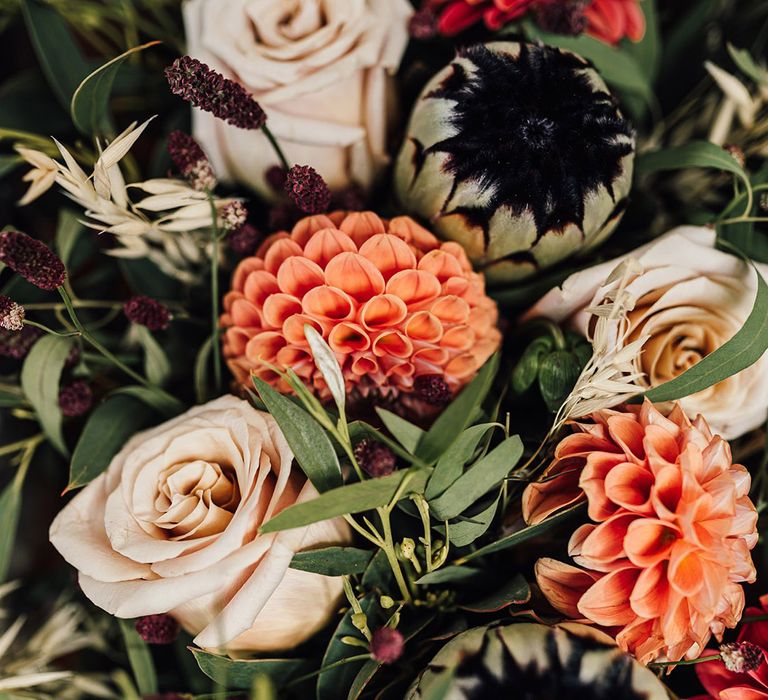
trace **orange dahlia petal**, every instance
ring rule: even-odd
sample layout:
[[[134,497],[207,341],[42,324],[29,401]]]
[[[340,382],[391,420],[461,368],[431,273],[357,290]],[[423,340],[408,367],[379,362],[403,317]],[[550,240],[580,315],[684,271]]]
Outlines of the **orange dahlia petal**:
[[[384,291],[385,285],[384,278],[376,267],[367,259],[358,253],[345,252],[337,256],[326,265],[325,278],[328,284],[336,287],[344,291],[359,302],[365,301]]]
[[[396,236],[382,233],[374,235],[362,244],[359,252],[376,266],[386,281],[396,273],[404,269],[410,269],[416,267],[416,258],[413,252],[406,243]]]
[[[453,277],[461,275],[463,271],[460,262],[452,255],[446,251],[438,249],[429,252],[418,262],[418,269],[432,273],[441,283]]]
[[[368,300],[360,310],[359,319],[362,325],[368,330],[376,330],[398,326],[407,316],[407,308],[404,302],[397,296],[389,294],[375,296]]]
[[[347,322],[343,322],[334,326],[330,333],[328,340],[330,347],[337,353],[345,354],[367,350],[371,345],[371,340],[364,328],[357,324]]]
[[[291,232],[291,239],[303,248],[316,232],[325,229],[335,229],[336,227],[333,221],[328,215],[321,214],[304,217],[295,224]]]
[[[540,558],[535,565],[535,574],[538,585],[549,602],[553,607],[572,619],[580,617],[578,602],[584,594],[597,580],[598,576],[591,573],[549,558]]]
[[[334,287],[323,285],[308,291],[302,299],[302,307],[305,313],[324,319],[335,321],[350,320],[355,314],[355,303],[347,293]]]
[[[303,256],[303,249],[294,241],[288,238],[283,238],[278,240],[270,247],[265,256],[264,261],[265,269],[269,272],[276,275],[280,267],[285,260],[293,256]]]
[[[368,211],[366,212],[353,212],[348,214],[339,225],[340,230],[348,234],[359,248],[369,239],[376,234],[384,233],[386,230],[384,223],[375,213]]]
[[[262,310],[262,315],[265,325],[273,329],[280,329],[289,317],[302,311],[302,303],[298,298],[289,294],[281,293],[275,293],[265,299]]]
[[[402,270],[396,274],[388,281],[386,286],[387,292],[399,297],[410,307],[425,305],[438,297],[441,292],[440,283],[434,275],[428,272],[417,270]]]
[[[662,561],[669,558],[674,543],[682,536],[678,527],[665,521],[649,518],[642,518],[632,523],[623,539],[623,546],[627,556],[633,564],[642,567],[651,567]]]
[[[423,341],[432,343],[436,343],[442,338],[443,332],[443,326],[439,319],[433,314],[427,311],[418,311],[411,316],[407,321],[405,325],[405,332],[408,337],[415,341]]]
[[[657,618],[666,610],[669,593],[669,585],[667,575],[668,562],[664,561],[659,561],[642,570],[632,591],[630,598],[630,605],[635,613],[641,617],[650,618]]]
[[[346,234],[334,228],[325,228],[316,232],[304,245],[304,255],[324,269],[330,260],[343,252],[358,252],[357,247],[350,237]]]
[[[634,620],[635,615],[630,606],[630,597],[640,573],[639,569],[632,567],[610,572],[593,584],[585,593],[578,602],[578,609],[581,614],[598,624],[606,627],[623,626]]]
[[[322,269],[314,262],[303,257],[294,256],[285,260],[277,272],[277,282],[282,292],[296,297],[300,299],[310,290],[325,283],[325,277]]]

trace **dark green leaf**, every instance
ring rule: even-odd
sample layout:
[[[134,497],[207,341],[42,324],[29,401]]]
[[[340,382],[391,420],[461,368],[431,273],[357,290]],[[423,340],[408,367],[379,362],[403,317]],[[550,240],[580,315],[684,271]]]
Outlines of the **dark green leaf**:
[[[737,48],[728,42],[727,48],[730,55],[734,62],[742,72],[759,85],[764,86],[768,85],[768,70],[758,65],[747,50]]]
[[[426,433],[422,429],[397,415],[385,409],[376,407],[376,411],[387,429],[409,452],[415,453],[422,437]]]
[[[281,394],[277,392],[260,378],[254,378],[254,384],[263,402],[282,430],[300,466],[317,490],[321,492],[337,487],[343,482],[338,458],[332,444],[325,431],[306,411]]]
[[[136,338],[141,345],[144,351],[144,371],[149,382],[157,386],[161,386],[166,383],[171,373],[171,365],[165,351],[148,328],[142,325],[135,324],[133,330]]]
[[[0,391],[0,408],[22,406],[26,404],[24,396],[20,393],[18,394],[4,391]]]
[[[121,619],[119,621],[132,671],[139,692],[142,696],[153,695],[158,692],[158,687],[155,669],[151,653],[147,645],[142,639],[136,630],[133,621]]]
[[[586,510],[586,504],[580,503],[565,510],[535,525],[529,526],[478,549],[462,558],[462,563],[470,560],[516,546],[533,538],[539,536],[563,523],[575,515],[581,513]]]
[[[212,351],[213,335],[205,340],[198,351],[195,361],[194,368],[194,382],[196,399],[198,403],[204,403],[208,395],[208,371],[210,356]]]
[[[373,590],[386,591],[393,581],[393,573],[388,561],[386,554],[383,550],[379,549],[374,555],[363,576],[361,583],[363,590]]]
[[[498,508],[500,495],[478,513],[473,515],[466,515],[449,523],[449,532],[451,545],[458,547],[464,547],[473,542],[487,531],[491,524]]]
[[[117,394],[108,398],[94,410],[88,420],[77,444],[71,461],[69,481],[66,491],[84,486],[105,470],[114,456],[125,445],[126,441],[145,425],[148,416],[144,404],[137,399],[124,394]]]
[[[430,508],[439,520],[449,520],[456,517],[502,481],[516,464],[523,452],[523,446],[519,436],[512,436],[504,441],[488,454],[473,465],[440,496],[430,502]]]
[[[103,65],[83,79],[73,93],[70,104],[70,110],[73,122],[80,132],[88,136],[99,134],[107,134],[111,129],[110,125],[109,102],[115,78],[123,62],[131,55],[161,43],[154,41],[143,45],[132,48]]]
[[[25,395],[35,410],[42,429],[54,447],[63,455],[69,455],[62,434],[62,415],[58,402],[60,377],[72,346],[72,339],[58,336],[45,335],[33,345],[24,362],[21,373],[21,386]]]
[[[415,582],[420,585],[427,585],[464,582],[481,578],[486,575],[482,570],[461,566],[445,566],[422,576]]]
[[[296,676],[300,675],[308,669],[308,662],[303,659],[264,659],[238,660],[218,655],[200,649],[189,647],[203,673],[221,686],[229,689],[244,690],[250,690],[254,679],[260,675],[267,675],[276,686],[280,687]]]
[[[90,67],[82,55],[68,28],[66,23],[59,13],[51,7],[34,0],[21,0],[22,11],[32,44],[48,83],[64,108],[69,110],[71,98],[81,81],[90,71]]]
[[[567,398],[574,386],[581,372],[581,366],[579,360],[572,352],[565,350],[559,350],[546,355],[541,361],[538,376],[539,390],[549,410],[555,412]]]
[[[414,493],[422,493],[427,477],[428,471],[413,468],[396,472],[388,476],[351,484],[325,492],[315,499],[288,507],[270,520],[260,528],[260,532],[266,533],[290,529],[341,516],[365,511],[387,505],[396,494],[404,479],[407,479],[407,485],[401,491],[400,498],[405,498]]]
[[[753,308],[741,329],[728,341],[681,374],[669,381],[645,392],[645,397],[652,402],[659,402],[676,400],[703,390],[747,368],[759,360],[768,348],[768,286],[760,273],[754,269],[757,280],[757,291]]]
[[[122,395],[131,396],[141,401],[164,417],[168,418],[176,416],[184,410],[185,406],[171,395],[154,391],[146,387],[138,385],[133,385],[119,388],[112,392],[111,396]]]
[[[69,266],[70,258],[78,238],[84,230],[84,226],[80,223],[78,215],[72,210],[64,209],[60,211],[56,233],[55,243],[59,256],[66,267]]]
[[[25,161],[20,156],[10,155],[0,155],[0,179],[14,170]]]
[[[480,370],[475,378],[463,390],[458,396],[439,416],[421,440],[417,452],[417,456],[427,463],[432,464],[443,454],[449,445],[450,437],[458,435],[473,421],[475,415],[490,389],[499,365],[499,356],[495,353]]]
[[[294,569],[330,576],[360,574],[364,572],[373,556],[374,551],[351,547],[332,546],[323,548],[299,552],[295,554],[289,566]]]
[[[23,481],[25,477],[25,470],[19,468],[14,477],[6,486],[0,494],[0,585],[5,581],[10,565],[15,543],[15,536],[17,531],[20,514]]]
[[[360,696],[381,666],[377,661],[370,659],[363,664],[353,682],[348,693],[347,700],[357,700]]]
[[[515,574],[511,579],[504,584],[501,588],[489,595],[479,600],[464,604],[459,607],[472,612],[485,613],[497,612],[508,606],[522,604],[528,602],[531,596],[531,589],[524,577],[519,574]]]
[[[493,423],[484,423],[467,428],[457,437],[438,461],[428,483],[425,493],[426,500],[432,500],[440,495],[461,476],[464,466],[472,457],[483,437],[494,427],[500,425]]]
[[[645,32],[641,41],[635,42],[625,39],[622,43],[622,50],[632,56],[640,67],[648,83],[652,84],[658,72],[661,56],[661,50],[657,11],[657,0],[645,0],[640,6],[645,16]]]

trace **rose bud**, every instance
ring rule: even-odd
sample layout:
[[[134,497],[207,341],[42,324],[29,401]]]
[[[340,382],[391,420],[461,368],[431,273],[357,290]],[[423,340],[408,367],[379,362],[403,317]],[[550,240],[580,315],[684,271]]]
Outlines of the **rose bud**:
[[[473,262],[483,268],[490,283],[515,281],[603,243],[616,226],[624,210],[631,182],[634,147],[633,131],[616,106],[604,82],[587,61],[570,52],[546,46],[500,42],[466,48],[428,83],[414,108],[396,166],[395,188],[404,207],[428,221],[442,237],[461,242]]]

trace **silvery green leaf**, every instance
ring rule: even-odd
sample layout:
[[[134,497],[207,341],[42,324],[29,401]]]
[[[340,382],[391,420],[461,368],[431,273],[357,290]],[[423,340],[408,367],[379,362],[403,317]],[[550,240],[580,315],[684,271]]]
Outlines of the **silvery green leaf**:
[[[309,324],[305,324],[304,331],[312,352],[315,363],[320,370],[339,410],[340,415],[344,415],[345,402],[346,396],[345,384],[341,369],[334,353],[316,329]]]

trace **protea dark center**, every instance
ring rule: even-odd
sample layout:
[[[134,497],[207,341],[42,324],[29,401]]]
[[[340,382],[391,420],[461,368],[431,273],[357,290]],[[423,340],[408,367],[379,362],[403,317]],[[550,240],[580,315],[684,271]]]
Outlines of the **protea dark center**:
[[[431,690],[441,682],[446,669],[455,669],[447,697],[453,700],[484,700],[488,698],[514,698],[520,700],[666,700],[668,696],[664,686],[651,671],[629,656],[623,653],[603,634],[583,625],[571,624],[567,629],[527,623],[494,628],[475,628],[459,635],[440,650],[406,696],[408,700],[430,697]]]
[[[623,118],[601,78],[583,58],[569,52],[546,46],[500,42],[466,48],[428,83],[412,114],[407,137],[397,161],[396,184],[401,201],[411,211],[426,218],[439,233],[464,245],[473,261],[485,269],[490,282],[519,279],[579,251],[587,250],[603,241],[612,232],[625,206],[631,180],[634,139],[631,125]]]

